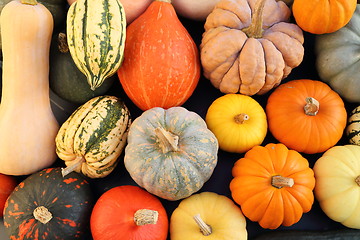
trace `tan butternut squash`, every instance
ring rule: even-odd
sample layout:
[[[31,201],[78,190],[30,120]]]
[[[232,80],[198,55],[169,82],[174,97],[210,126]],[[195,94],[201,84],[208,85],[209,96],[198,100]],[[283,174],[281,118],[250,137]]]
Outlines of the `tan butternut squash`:
[[[52,112],[49,95],[49,52],[51,37],[53,29],[53,19],[49,10],[35,0],[13,0],[4,7],[0,17],[3,57],[3,84],[0,108],[0,173],[12,175],[24,175],[33,173],[52,164],[56,160],[55,143],[55,137],[59,127],[58,123]]]

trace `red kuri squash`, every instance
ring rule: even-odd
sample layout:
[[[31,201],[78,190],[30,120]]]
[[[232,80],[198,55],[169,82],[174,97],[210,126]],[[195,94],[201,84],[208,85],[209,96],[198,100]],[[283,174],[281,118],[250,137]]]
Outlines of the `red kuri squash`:
[[[6,201],[8,197],[17,185],[17,181],[15,177],[10,175],[0,174],[0,217],[4,216],[3,215],[3,211],[5,204]]]

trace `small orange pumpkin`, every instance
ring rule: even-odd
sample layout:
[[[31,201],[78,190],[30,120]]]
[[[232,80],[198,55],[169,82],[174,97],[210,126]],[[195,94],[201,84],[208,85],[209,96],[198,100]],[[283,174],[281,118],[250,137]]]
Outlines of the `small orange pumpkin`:
[[[269,97],[266,107],[266,111],[268,119],[269,129],[272,134],[276,139],[290,148],[300,152],[311,154],[323,152],[336,144],[341,138],[347,123],[347,113],[343,101],[339,95],[326,84],[320,81],[304,79],[290,81],[279,86]]]
[[[232,170],[233,178],[230,184],[230,188],[233,200],[240,205],[244,215],[253,221],[259,222],[260,226],[264,228],[275,229],[281,225],[286,226],[290,226],[299,221],[303,213],[310,211],[314,200],[313,190],[315,186],[314,172],[309,166],[308,161],[297,152],[293,150],[289,150],[285,145],[271,143],[264,146],[256,146],[247,152],[244,157],[238,160],[235,164]]]

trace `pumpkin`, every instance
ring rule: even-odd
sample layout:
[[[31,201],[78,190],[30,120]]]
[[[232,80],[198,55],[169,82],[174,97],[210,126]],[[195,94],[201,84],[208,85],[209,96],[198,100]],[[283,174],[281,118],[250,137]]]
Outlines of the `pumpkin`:
[[[168,233],[168,219],[166,211],[162,204],[158,198],[137,186],[124,185],[111,188],[101,195],[97,201],[92,211],[90,223],[93,240],[123,239],[130,240],[166,240]]]
[[[359,199],[360,189],[360,167],[358,163],[360,156],[360,146],[354,145],[344,145],[340,146],[335,146],[326,151],[315,163],[313,170],[314,170],[316,179],[315,196],[325,214],[331,219],[342,224],[347,227],[351,228],[360,229],[359,214],[360,216],[360,203]]]
[[[2,174],[0,174],[0,218],[4,217],[3,216],[3,212],[5,204],[6,201],[8,197],[17,185],[17,180],[14,176]]]
[[[116,73],[122,63],[125,44],[126,32],[126,21],[124,8],[119,0],[95,1],[78,0],[69,6],[66,22],[66,31],[70,53],[76,65],[79,69],[86,77],[92,91],[102,85],[104,80]]]
[[[4,211],[4,221],[5,231],[9,239],[46,239],[50,240],[57,239],[69,240],[78,239],[83,239],[89,229],[89,221],[94,199],[88,182],[79,174],[74,172],[65,177],[62,177],[60,168],[47,168],[29,176],[16,187],[7,200]]]
[[[332,33],[317,35],[315,39],[315,43],[316,69],[321,80],[330,85],[342,98],[348,102],[353,102],[357,103],[360,102],[360,95],[358,94],[360,90],[360,78],[357,72],[360,67],[359,56],[355,53],[359,50],[360,32],[359,28],[360,24],[360,7],[358,6],[349,23],[337,31]]]
[[[288,22],[291,13],[285,2],[272,0],[222,0],[217,3],[214,9],[207,18],[204,26],[205,30],[202,37],[200,48],[201,63],[203,68],[204,76],[211,81],[212,85],[218,89],[223,93],[239,93],[247,95],[263,94],[280,84],[281,80],[288,76],[293,68],[297,67],[303,61],[304,49],[303,45],[304,39],[302,31],[297,25]]]
[[[206,122],[208,127],[215,135],[218,140],[220,149],[230,152],[243,153],[247,151],[256,145],[260,145],[263,141],[267,133],[267,120],[265,112],[261,105],[255,100],[252,97],[240,94],[227,94],[216,99],[210,106],[207,111],[206,118]]]
[[[360,105],[352,110],[348,119],[348,121],[346,129],[346,134],[348,138],[349,143],[357,145],[360,145],[360,115],[359,117],[360,111]]]
[[[188,32],[179,20],[173,7],[169,0],[155,0],[150,5],[145,12],[132,22],[127,28],[126,48],[124,54],[124,61],[118,72],[118,76],[123,89],[127,95],[137,107],[144,111],[154,107],[168,108],[182,105],[192,94],[196,87],[200,77],[200,61],[197,46]]]
[[[280,85],[271,94],[268,99],[266,107],[266,113],[268,118],[269,130],[276,139],[290,148],[300,152],[311,154],[323,152],[336,144],[342,137],[347,121],[347,113],[343,101],[339,95],[326,84],[320,81],[305,79],[299,79],[290,81]]]
[[[232,169],[233,178],[230,183],[231,194],[234,201],[240,205],[244,215],[252,221],[258,222],[262,228],[275,229],[281,225],[286,226],[290,226],[298,222],[301,218],[303,213],[310,211],[314,201],[314,197],[313,190],[315,186],[314,172],[309,166],[308,161],[301,154],[294,150],[290,150],[282,143],[275,144],[271,142],[265,146],[256,146],[244,154],[244,157],[236,161]]]
[[[64,160],[67,167],[62,174],[66,175],[68,172],[75,171],[81,173],[91,178],[102,178],[110,174],[117,165],[119,157],[125,146],[129,127],[131,123],[131,117],[128,109],[122,100],[113,96],[99,96],[88,101],[75,110],[67,120],[61,126],[56,137],[56,152],[60,159]]]
[[[51,13],[42,5],[33,0],[14,0],[7,4],[3,9],[0,20],[1,24],[3,60],[2,92],[0,110],[0,172],[9,175],[25,175],[30,174],[49,166],[54,163],[57,157],[55,150],[55,137],[59,128],[58,123],[53,114],[50,103],[49,92],[49,52],[51,37],[53,29],[53,21]]]
[[[198,21],[205,21],[207,17],[213,9],[219,0],[200,0],[196,1],[188,0],[172,0],[172,3],[177,13],[178,14],[186,18]]]
[[[196,113],[188,110],[182,107],[174,107],[167,109],[156,107],[145,111],[135,119],[130,127],[128,135],[128,143],[125,149],[124,163],[127,170],[132,178],[137,184],[156,196],[169,200],[178,200],[189,196],[200,189],[203,185],[211,176],[217,163],[218,141],[212,132],[208,129],[204,120]]]
[[[293,15],[298,26],[302,28],[305,31],[315,34],[321,34],[334,32],[338,30],[347,24],[351,18],[355,10],[357,4],[357,0],[340,0],[332,1],[294,0],[292,7]]]
[[[72,103],[79,104],[83,104],[92,98],[98,96],[103,95],[112,87],[115,80],[118,80],[116,75],[114,75],[105,80],[102,85],[93,91],[87,81],[86,77],[76,66],[68,48],[66,34],[62,32],[54,35],[50,50],[50,73],[49,77],[50,89],[61,98]]]
[[[170,221],[170,239],[175,240],[192,239],[190,240],[211,239],[234,240],[247,240],[246,220],[240,208],[230,199],[226,196],[211,192],[203,192],[201,193],[195,194],[181,201],[177,208],[172,213]]]

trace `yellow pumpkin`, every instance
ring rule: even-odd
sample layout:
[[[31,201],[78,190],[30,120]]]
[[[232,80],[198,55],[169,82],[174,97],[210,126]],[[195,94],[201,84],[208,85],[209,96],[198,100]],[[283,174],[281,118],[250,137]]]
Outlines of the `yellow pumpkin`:
[[[230,199],[228,197],[211,192],[204,192],[197,194],[195,194],[181,201],[177,208],[172,213],[170,221],[170,240],[183,240],[185,239],[198,240],[204,239],[209,240],[243,240],[247,239],[246,220],[240,208]]]
[[[242,153],[245,152],[253,147],[262,143],[267,133],[267,120],[265,112],[261,105],[256,100],[249,96],[240,94],[227,94],[216,99],[209,107],[205,119],[209,129],[212,131],[218,140],[220,149],[230,152]]]

